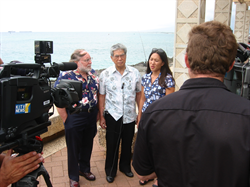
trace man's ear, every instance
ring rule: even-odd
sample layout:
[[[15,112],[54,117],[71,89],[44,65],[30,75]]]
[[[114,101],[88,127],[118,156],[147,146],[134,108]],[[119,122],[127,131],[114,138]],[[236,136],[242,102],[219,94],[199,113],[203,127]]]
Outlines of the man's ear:
[[[235,61],[234,61],[231,66],[230,66],[228,71],[227,72],[231,71],[235,63]]]
[[[189,67],[190,69],[190,65],[189,65],[187,53],[186,52],[184,59],[185,57],[185,63],[188,69]]]

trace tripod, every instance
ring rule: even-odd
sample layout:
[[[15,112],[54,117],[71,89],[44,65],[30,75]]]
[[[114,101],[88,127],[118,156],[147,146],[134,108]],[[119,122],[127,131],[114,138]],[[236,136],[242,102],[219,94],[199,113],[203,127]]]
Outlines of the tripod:
[[[47,132],[47,126],[51,124],[50,120],[47,122],[43,123],[27,129],[21,133],[21,138],[17,139],[16,140],[16,141],[10,143],[6,143],[5,145],[0,147],[0,151],[8,149],[13,147],[15,152],[20,154],[21,155],[25,154],[31,151],[35,151],[39,153],[41,153],[43,148],[43,144],[41,139],[36,135],[39,135],[45,132]],[[43,175],[45,181],[48,187],[52,187],[52,183],[51,183],[49,174],[45,168],[42,163],[40,163],[40,167],[32,172],[28,174],[21,179],[15,183],[12,184],[11,187],[36,187],[39,183],[36,179],[41,175]]]
[[[43,165],[42,163],[39,168],[32,172],[28,174],[17,182],[11,185],[13,187],[36,187],[39,183],[36,179],[41,175],[43,175],[45,181],[47,186],[49,187],[53,187],[51,181],[50,182],[50,177],[47,171]]]
[[[31,121],[30,124],[32,125],[26,124],[26,126],[30,126],[30,127],[22,131],[14,141],[5,142],[4,145],[0,145],[0,152],[1,152],[8,149],[12,149],[17,153],[19,153],[18,157],[19,156],[23,155],[31,151],[36,151],[37,153],[41,153],[43,148],[43,144],[41,138],[38,136],[41,134],[48,131],[47,126],[48,126],[52,123],[49,121],[39,124],[36,123],[38,122]],[[10,186],[15,187],[35,187],[40,183],[36,180],[38,176],[43,175],[45,181],[48,187],[52,187],[52,183],[51,183],[49,174],[45,168],[42,163],[41,163],[39,168],[28,174],[21,179],[15,183],[14,183]]]

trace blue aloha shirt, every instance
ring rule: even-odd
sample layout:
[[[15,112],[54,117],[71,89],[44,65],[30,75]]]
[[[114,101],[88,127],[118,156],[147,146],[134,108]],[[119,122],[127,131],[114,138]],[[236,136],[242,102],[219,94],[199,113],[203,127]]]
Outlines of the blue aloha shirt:
[[[151,76],[152,72],[148,73],[150,74],[146,74],[142,77],[142,81],[141,84],[144,88],[144,94],[146,98],[146,99],[143,105],[142,112],[144,112],[149,105],[150,104],[162,97],[165,96],[166,92],[166,88],[159,85],[159,80],[161,73],[159,75],[156,79],[152,85],[151,84]],[[168,88],[175,87],[175,82],[172,76],[173,75],[167,74],[166,79],[165,77],[165,82]]]
[[[82,108],[87,108],[96,106],[97,104],[98,99],[97,96],[99,84],[99,80],[93,69],[88,73],[87,80],[85,80],[82,76],[78,71],[78,70],[71,71],[67,71],[61,72],[56,82],[55,83],[54,87],[56,87],[57,83],[58,85],[61,79],[77,80],[82,82],[82,89],[83,87],[82,94]]]

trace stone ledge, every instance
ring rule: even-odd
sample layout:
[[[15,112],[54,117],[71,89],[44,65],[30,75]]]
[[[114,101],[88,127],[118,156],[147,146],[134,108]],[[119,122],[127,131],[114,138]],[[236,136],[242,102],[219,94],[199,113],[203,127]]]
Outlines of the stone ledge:
[[[49,126],[48,127],[48,131],[45,133],[41,134],[41,138],[42,138],[44,143],[46,143],[54,139],[55,139],[60,136],[65,134],[63,121],[62,120],[60,116],[57,112],[56,108],[54,108],[54,113],[49,119],[51,121],[51,125]],[[51,109],[52,111],[53,109],[53,108]]]

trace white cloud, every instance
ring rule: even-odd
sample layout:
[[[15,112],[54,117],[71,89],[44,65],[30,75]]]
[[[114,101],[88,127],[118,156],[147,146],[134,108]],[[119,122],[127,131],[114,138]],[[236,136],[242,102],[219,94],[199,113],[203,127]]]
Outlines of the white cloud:
[[[70,32],[80,32],[84,31],[95,32],[103,31],[110,32],[145,31],[156,30],[174,32],[175,22],[176,0],[0,0],[0,31],[20,31],[49,32],[53,31]],[[206,0],[206,21],[213,20],[215,0]]]
[[[172,0],[95,0],[21,0],[1,0],[0,3],[0,31],[7,31],[11,30],[20,31],[63,31],[61,32],[73,31],[137,31],[162,28],[167,27],[170,25],[174,26],[176,1]]]

